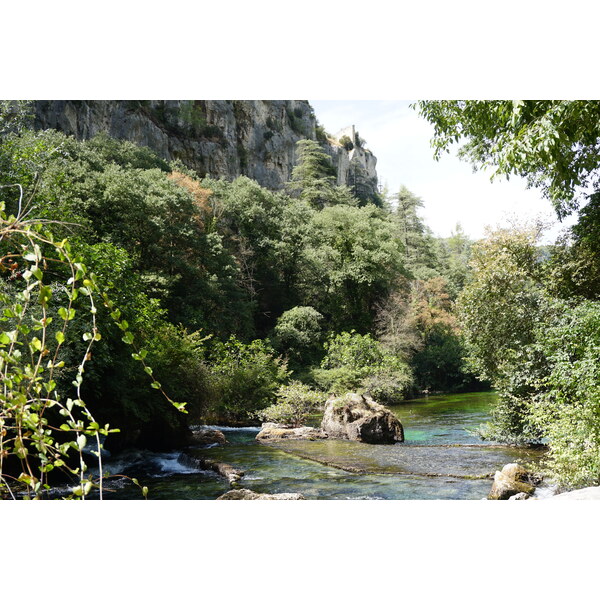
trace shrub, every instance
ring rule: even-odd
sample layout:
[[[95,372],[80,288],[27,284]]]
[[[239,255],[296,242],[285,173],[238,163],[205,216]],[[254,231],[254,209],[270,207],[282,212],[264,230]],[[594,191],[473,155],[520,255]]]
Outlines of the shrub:
[[[354,145],[352,141],[348,135],[343,135],[339,140],[340,145],[341,145],[345,150],[350,151],[354,148]]]
[[[257,340],[245,345],[232,335],[227,342],[214,342],[210,358],[211,377],[218,403],[216,416],[221,420],[234,423],[245,422],[253,417],[257,411],[265,408],[275,400],[278,389],[289,377],[285,361],[276,356],[274,351],[266,341]]]
[[[321,388],[337,394],[347,391],[359,391],[371,394],[375,400],[382,402],[396,402],[404,398],[412,386],[413,380],[411,370],[401,357],[392,353],[369,334],[362,335],[352,331],[332,336],[325,346],[327,353],[321,364],[321,369],[312,370],[313,378]]]
[[[322,409],[326,398],[323,394],[313,390],[308,386],[297,381],[292,381],[289,385],[281,386],[277,393],[277,399],[275,403],[257,413],[256,416],[262,420],[284,424],[294,427],[298,427],[306,423],[306,420],[314,413]]]
[[[276,348],[281,352],[287,354],[292,361],[300,366],[312,363],[320,352],[322,339],[322,324],[323,316],[313,308],[308,306],[297,306],[283,313],[279,318],[275,327],[273,340]]]

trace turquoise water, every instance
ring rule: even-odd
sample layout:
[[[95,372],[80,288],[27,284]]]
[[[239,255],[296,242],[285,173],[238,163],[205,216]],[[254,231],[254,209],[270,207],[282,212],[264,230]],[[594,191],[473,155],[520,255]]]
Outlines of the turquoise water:
[[[230,443],[222,447],[187,449],[190,455],[222,461],[246,471],[238,486],[266,493],[299,492],[309,499],[483,499],[490,491],[493,472],[509,462],[531,462],[540,458],[539,451],[496,446],[483,442],[473,433],[473,429],[487,421],[496,398],[493,393],[434,396],[390,407],[403,423],[406,439],[405,444],[385,445],[372,445],[342,440],[284,440],[272,445],[259,444],[254,440],[259,428],[221,428]],[[123,473],[149,486],[149,499],[214,499],[232,488],[227,480],[210,471],[202,471],[178,463],[179,452],[155,454],[136,451],[109,461],[106,468],[113,473]],[[119,499],[140,498],[139,490],[125,479],[117,478],[111,483],[105,497]]]

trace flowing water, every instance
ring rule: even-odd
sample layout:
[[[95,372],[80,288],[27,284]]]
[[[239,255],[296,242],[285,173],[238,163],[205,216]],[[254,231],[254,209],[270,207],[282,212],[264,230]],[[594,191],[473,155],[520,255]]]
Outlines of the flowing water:
[[[455,395],[433,396],[390,407],[404,425],[406,440],[404,444],[373,445],[341,440],[283,440],[267,445],[256,443],[255,437],[260,428],[238,428],[216,427],[225,433],[230,444],[221,447],[191,448],[186,451],[189,455],[226,462],[246,472],[238,486],[266,493],[299,492],[309,499],[483,499],[490,491],[493,473],[509,462],[536,462],[540,457],[539,451],[495,445],[481,441],[473,430],[488,420],[496,397],[494,393],[472,393]],[[179,452],[153,453],[137,451],[115,457],[107,463],[106,470],[138,478],[140,484],[149,486],[149,499],[214,499],[232,488],[227,480],[213,472],[201,470],[179,463]],[[105,497],[118,499],[141,498],[140,490],[125,478],[114,478],[109,484]]]

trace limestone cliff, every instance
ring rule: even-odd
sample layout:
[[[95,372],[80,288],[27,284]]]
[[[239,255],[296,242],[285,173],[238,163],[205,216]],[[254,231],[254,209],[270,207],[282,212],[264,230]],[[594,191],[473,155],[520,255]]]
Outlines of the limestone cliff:
[[[208,175],[232,179],[243,174],[271,189],[280,189],[289,181],[296,159],[296,142],[301,139],[317,139],[317,121],[313,110],[307,101],[285,100],[260,100],[150,101],[70,101],[35,101],[36,128],[54,128],[80,139],[86,139],[102,132],[116,138],[128,140],[151,148],[166,160],[178,159],[202,176]],[[319,131],[319,140],[332,159],[338,174],[338,183],[356,187],[364,184],[374,193],[377,184],[376,159],[369,151],[357,146],[349,150],[338,143],[339,136],[328,139]]]

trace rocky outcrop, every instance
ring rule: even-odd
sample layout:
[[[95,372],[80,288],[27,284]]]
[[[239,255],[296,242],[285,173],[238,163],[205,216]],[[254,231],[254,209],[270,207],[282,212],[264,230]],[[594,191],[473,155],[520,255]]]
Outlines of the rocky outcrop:
[[[220,475],[228,479],[230,484],[237,483],[244,475],[244,471],[236,468],[228,464],[210,459],[193,456],[185,452],[184,452],[178,456],[178,462],[184,465],[189,466],[203,470],[211,470]]]
[[[261,494],[248,489],[238,489],[229,491],[216,499],[219,500],[305,500],[304,496],[298,493]]]
[[[600,487],[596,486],[597,487],[589,487],[583,488],[568,492],[557,494],[546,499],[549,500],[600,500]]]
[[[505,500],[522,493],[528,496],[533,494],[535,490],[535,486],[539,484],[541,479],[517,463],[511,463],[504,466],[501,471],[496,471],[492,488],[488,497],[489,500]],[[518,499],[525,499],[522,495]]]
[[[329,437],[326,433],[319,429],[312,427],[301,427],[295,428],[287,427],[283,425],[274,423],[264,423],[260,431],[256,437],[256,441],[265,441],[287,439],[304,439],[308,440],[323,439]]]
[[[178,159],[201,176],[223,177],[231,180],[241,175],[246,175],[263,186],[275,190],[283,188],[290,179],[292,170],[296,163],[296,143],[301,139],[317,139],[316,117],[308,101],[292,100],[261,100],[127,101],[93,101],[53,100],[35,102],[35,126],[39,129],[53,128],[80,139],[87,139],[101,133],[149,147],[165,160]],[[371,152],[359,146],[348,151],[334,139],[325,140],[320,134],[321,145],[331,157],[338,174],[338,185],[367,186],[367,191],[375,192],[377,185],[376,160]]]
[[[326,403],[321,428],[329,437],[340,438],[376,444],[403,442],[404,436],[402,424],[388,409],[372,400],[370,397],[354,393],[348,393],[343,398],[330,397]]]
[[[223,445],[228,443],[228,442],[224,434],[219,430],[205,427],[201,427],[191,432],[190,443],[194,445]]]

